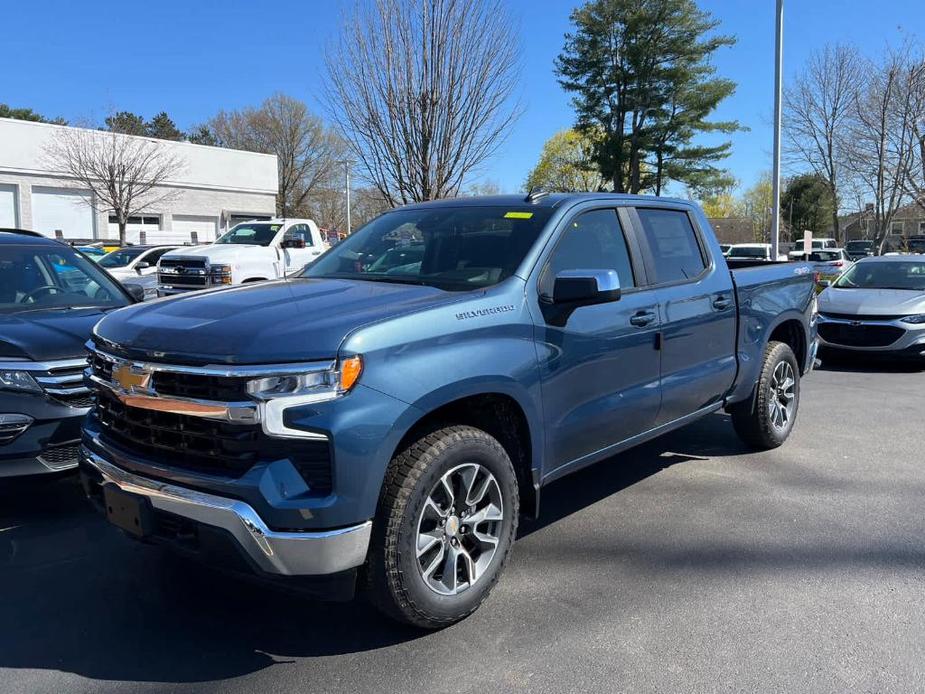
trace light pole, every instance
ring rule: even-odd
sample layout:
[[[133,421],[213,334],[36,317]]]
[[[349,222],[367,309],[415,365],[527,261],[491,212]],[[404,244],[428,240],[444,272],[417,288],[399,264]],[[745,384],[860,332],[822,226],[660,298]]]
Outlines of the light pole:
[[[776,42],[774,116],[772,194],[771,247],[771,256],[775,261],[778,257],[779,241],[780,195],[781,130],[782,112],[782,75],[783,23],[783,0],[776,0]]]

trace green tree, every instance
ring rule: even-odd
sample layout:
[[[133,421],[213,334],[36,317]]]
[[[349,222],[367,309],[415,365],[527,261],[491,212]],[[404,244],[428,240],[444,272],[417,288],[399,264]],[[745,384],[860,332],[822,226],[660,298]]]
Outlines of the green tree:
[[[757,182],[743,193],[742,204],[745,215],[750,218],[755,241],[760,242],[768,242],[769,236],[773,202],[773,190],[770,172],[763,172]]]
[[[594,159],[596,140],[593,130],[587,129],[583,131],[571,129],[558,132],[545,143],[538,163],[528,175],[524,185],[525,190],[539,189],[555,192],[567,192],[598,191],[607,189],[610,183],[603,178]]]
[[[183,139],[184,135],[176,126],[167,113],[162,111],[156,115],[145,124],[145,131],[148,136],[159,139],[178,141]]]
[[[824,175],[813,173],[808,173],[793,177],[788,183],[781,197],[781,212],[783,219],[788,221],[795,239],[801,237],[800,231],[810,230],[815,234],[831,233],[833,216],[836,206],[832,196],[831,186]]]
[[[711,219],[735,217],[741,216],[744,210],[741,202],[735,198],[731,190],[723,190],[711,193],[700,198],[700,204],[706,216]]]
[[[61,125],[66,125],[67,121],[60,117],[52,119],[48,119],[30,108],[13,108],[6,104],[0,103],[0,118],[6,118]]]
[[[555,63],[561,86],[574,95],[578,130],[597,129],[602,134],[593,156],[602,175],[611,181],[615,191],[635,193],[653,189],[659,195],[666,182],[672,180],[701,189],[728,183],[728,175],[715,165],[729,154],[729,142],[711,146],[693,145],[694,136],[706,132],[731,132],[741,128],[736,121],[711,122],[707,119],[721,101],[736,90],[733,81],[717,78],[710,58],[718,48],[734,44],[733,37],[712,34],[719,22],[698,8],[693,0],[592,0],[572,13],[573,32],[566,35],[565,48]]]
[[[187,140],[192,143],[211,146],[221,146],[219,140],[215,133],[211,130],[207,124],[200,124],[192,128],[186,135]]]
[[[120,134],[137,135],[143,136],[147,134],[145,121],[142,116],[126,111],[122,111],[106,117],[105,122],[106,130]]]

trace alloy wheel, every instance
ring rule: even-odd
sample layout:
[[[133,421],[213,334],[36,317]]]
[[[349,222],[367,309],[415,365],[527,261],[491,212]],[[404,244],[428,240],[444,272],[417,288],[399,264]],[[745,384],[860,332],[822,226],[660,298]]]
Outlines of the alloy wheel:
[[[417,562],[421,577],[430,589],[442,595],[455,595],[472,587],[486,572],[497,550],[501,533],[504,509],[500,486],[492,473],[479,463],[465,463],[447,471],[435,485],[426,500],[417,524],[416,549]]]

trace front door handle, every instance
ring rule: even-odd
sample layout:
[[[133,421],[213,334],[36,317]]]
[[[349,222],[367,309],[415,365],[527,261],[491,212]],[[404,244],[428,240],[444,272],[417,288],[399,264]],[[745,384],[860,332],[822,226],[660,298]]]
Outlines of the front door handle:
[[[721,295],[714,299],[712,304],[715,309],[722,311],[727,309],[731,306],[732,302],[729,296]]]
[[[629,318],[631,324],[637,327],[644,327],[654,322],[656,318],[656,314],[651,311],[640,311]]]

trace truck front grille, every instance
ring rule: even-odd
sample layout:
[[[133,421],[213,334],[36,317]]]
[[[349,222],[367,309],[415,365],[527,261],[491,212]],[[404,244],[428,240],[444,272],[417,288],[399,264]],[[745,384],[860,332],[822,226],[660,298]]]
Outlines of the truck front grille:
[[[242,377],[230,377],[207,374],[184,373],[165,371],[154,371],[152,378],[153,391],[162,396],[187,398],[217,402],[238,402],[247,400],[246,384],[249,379]],[[113,363],[94,352],[90,360],[90,366],[93,374],[103,380],[111,383]]]
[[[852,347],[886,347],[896,342],[906,331],[899,327],[887,325],[866,324],[854,325],[846,323],[819,323],[818,328],[819,335],[828,343]]]
[[[332,477],[330,449],[328,441],[294,441],[266,437],[259,424],[248,425],[234,424],[192,416],[157,411],[127,406],[103,388],[99,393],[95,413],[105,439],[127,453],[171,467],[237,479],[257,464],[288,458],[305,480],[313,495],[325,496],[332,491]]]
[[[180,258],[163,258],[160,262],[158,268],[158,280],[160,284],[181,288],[201,289],[210,285],[209,270],[205,260],[201,258],[197,259],[193,258],[188,259]]]

